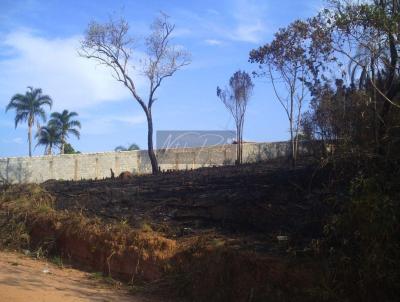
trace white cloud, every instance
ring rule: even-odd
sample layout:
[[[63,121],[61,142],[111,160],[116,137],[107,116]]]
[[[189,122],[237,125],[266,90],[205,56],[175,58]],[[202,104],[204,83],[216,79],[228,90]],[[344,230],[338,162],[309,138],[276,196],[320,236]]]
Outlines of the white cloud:
[[[186,37],[191,35],[192,34],[192,30],[191,30],[187,28],[176,28],[172,33],[172,37]]]
[[[217,10],[210,8],[206,10],[208,14],[216,16],[220,15],[220,14]]]
[[[126,125],[133,126],[142,124],[146,122],[146,118],[144,114],[137,114],[139,115],[125,116],[115,115],[103,116],[98,118],[93,116],[87,116],[87,121],[83,123],[82,133],[92,135],[98,135],[109,134],[117,132],[119,127],[120,127],[121,123]]]
[[[146,118],[144,114],[140,115],[134,116],[117,116],[109,118],[111,122],[112,121],[115,121],[125,123],[132,125],[142,124],[142,123],[146,122]]]
[[[23,93],[27,86],[41,87],[45,94],[49,94],[53,99],[56,110],[67,109],[72,110],[91,107],[103,102],[116,101],[130,97],[129,93],[125,87],[111,76],[111,71],[104,66],[99,65],[92,61],[79,57],[77,51],[79,44],[80,36],[52,39],[44,38],[25,30],[18,30],[7,35],[0,45],[0,49],[6,49],[8,55],[12,50],[12,54],[0,61],[0,102],[5,102],[14,94],[18,92]],[[144,85],[143,79],[139,78],[136,89],[140,90]]]
[[[19,137],[12,139],[12,142],[16,144],[22,144],[23,143],[23,139]]]
[[[2,139],[2,142],[6,144],[11,144],[9,143],[17,144],[19,145],[24,143],[24,140],[20,137],[15,137],[17,138],[9,139]]]
[[[235,0],[228,3],[231,5],[226,9],[226,13],[222,14],[212,9],[205,10],[207,13],[201,15],[195,12],[187,10],[180,10],[181,17],[186,19],[187,27],[191,27],[191,34],[206,37],[212,34],[218,38],[212,39],[205,39],[204,42],[211,41],[226,40],[251,43],[260,43],[264,38],[269,29],[267,25],[267,4],[262,0]]]
[[[206,39],[204,42],[209,45],[216,46],[221,45],[224,43],[220,40],[214,39]]]
[[[261,1],[251,0],[236,0],[234,6],[233,15],[236,21],[236,26],[234,30],[230,35],[231,39],[234,40],[248,42],[253,43],[257,43],[261,41],[267,31],[267,26],[265,22],[266,16],[266,8],[265,4]]]

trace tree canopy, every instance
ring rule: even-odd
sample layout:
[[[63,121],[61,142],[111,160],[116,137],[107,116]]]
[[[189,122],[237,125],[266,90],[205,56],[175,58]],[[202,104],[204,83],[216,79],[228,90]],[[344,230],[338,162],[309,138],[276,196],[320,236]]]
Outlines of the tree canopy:
[[[42,89],[38,88],[29,87],[25,94],[15,94],[11,99],[9,103],[6,108],[6,112],[12,109],[16,110],[15,111],[15,127],[17,127],[19,123],[27,122],[28,126],[29,156],[32,156],[32,128],[36,123],[39,127],[38,121],[40,120],[44,122],[46,121],[46,113],[44,107],[47,106],[51,108],[53,103],[51,97],[42,93]]]

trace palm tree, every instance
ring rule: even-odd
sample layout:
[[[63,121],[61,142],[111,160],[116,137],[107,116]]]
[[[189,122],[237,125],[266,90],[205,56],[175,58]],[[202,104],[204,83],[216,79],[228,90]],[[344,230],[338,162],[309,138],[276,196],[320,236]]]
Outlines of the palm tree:
[[[11,109],[15,109],[16,113],[15,120],[15,129],[19,123],[27,121],[28,125],[29,156],[32,156],[32,127],[37,123],[37,119],[39,118],[46,122],[46,114],[43,108],[45,104],[46,105],[52,108],[52,99],[47,95],[42,95],[42,89],[38,88],[28,87],[28,91],[24,94],[15,94],[11,99],[9,103],[6,108],[6,112]]]
[[[63,110],[61,113],[57,112],[53,112],[51,115],[51,119],[49,122],[49,124],[53,125],[60,130],[61,140],[60,149],[60,153],[64,155],[64,152],[66,141],[70,134],[73,135],[79,139],[80,137],[80,133],[78,129],[81,129],[81,123],[77,120],[71,119],[79,115],[75,112],[70,112],[67,110]]]
[[[114,149],[114,150],[118,152],[121,151],[127,151],[140,150],[139,146],[136,144],[134,143],[132,144],[127,148],[123,146],[119,146]]]
[[[54,147],[61,144],[61,133],[57,127],[49,123],[47,124],[49,125],[41,127],[35,137],[39,140],[36,146],[40,145],[44,145],[45,147],[45,155],[52,155],[52,151],[53,147]]]

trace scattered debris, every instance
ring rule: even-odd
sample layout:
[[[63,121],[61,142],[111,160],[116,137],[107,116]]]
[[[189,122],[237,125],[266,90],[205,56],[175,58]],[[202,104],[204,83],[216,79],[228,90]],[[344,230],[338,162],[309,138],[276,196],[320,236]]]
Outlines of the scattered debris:
[[[50,272],[49,268],[47,265],[43,268],[42,273],[47,274],[51,273]]]

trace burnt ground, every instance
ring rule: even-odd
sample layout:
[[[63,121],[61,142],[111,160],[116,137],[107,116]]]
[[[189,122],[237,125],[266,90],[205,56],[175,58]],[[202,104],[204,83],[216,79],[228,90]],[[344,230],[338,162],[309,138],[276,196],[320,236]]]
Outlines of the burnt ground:
[[[44,183],[42,186],[56,198],[56,209],[81,212],[90,217],[98,217],[107,222],[125,223],[137,228],[150,228],[161,233],[168,238],[178,239],[201,234],[212,234],[241,241],[239,245],[259,251],[276,251],[276,235],[288,235],[293,246],[300,249],[308,245],[313,238],[320,238],[328,207],[324,201],[328,196],[323,187],[328,175],[309,159],[303,159],[296,168],[291,168],[285,161],[277,160],[261,163],[244,165],[239,167],[231,166],[198,169],[191,171],[178,171],[156,175],[135,176],[129,180],[110,179],[87,181],[61,181]]]

